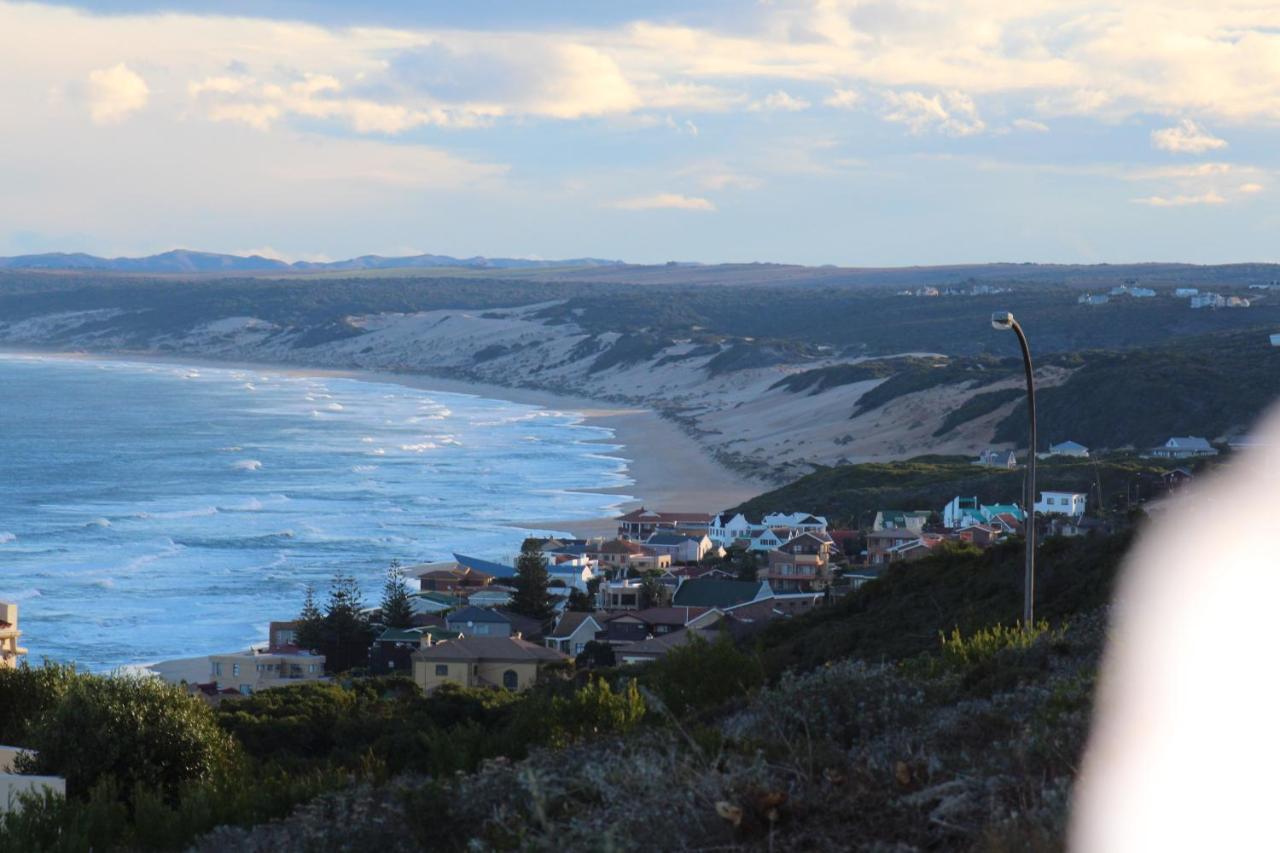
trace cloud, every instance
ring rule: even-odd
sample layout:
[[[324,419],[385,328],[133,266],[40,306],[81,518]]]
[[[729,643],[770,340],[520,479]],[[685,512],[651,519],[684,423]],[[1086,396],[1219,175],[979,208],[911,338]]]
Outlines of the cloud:
[[[1220,205],[1226,203],[1227,199],[1212,190],[1196,195],[1186,195],[1162,196],[1156,195],[1132,199],[1136,203],[1156,207],[1175,207],[1201,205]]]
[[[952,136],[965,136],[981,133],[986,125],[977,113],[976,106],[969,96],[961,92],[954,91],[928,96],[916,91],[895,92],[891,91],[884,94],[888,109],[884,116],[887,121],[905,124],[914,135],[933,130]]]
[[[1039,121],[1023,118],[1019,118],[1012,121],[1011,125],[1014,129],[1024,131],[1041,133],[1048,132],[1049,126]]]
[[[715,211],[716,207],[712,202],[704,198],[689,196],[673,193],[659,193],[651,195],[624,199],[615,202],[611,205],[619,209],[641,211],[646,210],[669,209],[710,212]]]
[[[109,124],[121,121],[130,114],[142,109],[148,102],[150,91],[145,80],[122,62],[108,68],[96,69],[87,74],[91,117],[95,124]]]
[[[711,190],[735,189],[748,190],[758,189],[763,183],[760,179],[752,176],[724,171],[704,175],[699,181],[702,186]]]
[[[1254,182],[1249,182],[1240,185],[1237,189],[1237,191],[1243,194],[1256,194],[1261,192],[1266,188],[1262,184]]]
[[[1184,119],[1175,126],[1153,131],[1151,135],[1151,144],[1158,149],[1175,153],[1201,154],[1213,150],[1224,148],[1229,144],[1224,140],[1214,136],[1189,119]]]
[[[839,109],[851,109],[860,103],[862,99],[861,94],[854,90],[837,88],[822,102],[827,106]]]
[[[788,111],[793,112],[806,110],[811,106],[810,102],[802,98],[796,97],[782,90],[778,90],[755,102],[749,108],[754,111],[764,110],[775,111]]]

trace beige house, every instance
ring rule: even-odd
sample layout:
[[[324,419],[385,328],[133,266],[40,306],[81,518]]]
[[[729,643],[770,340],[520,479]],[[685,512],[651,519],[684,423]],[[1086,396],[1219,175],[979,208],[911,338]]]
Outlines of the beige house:
[[[558,651],[514,637],[463,637],[416,650],[411,656],[414,680],[426,694],[445,684],[451,683],[466,687],[502,687],[512,690],[524,690],[536,683],[543,665],[569,660],[566,656]]]
[[[242,653],[210,655],[210,679],[220,689],[232,688],[246,695],[265,689],[324,679],[325,656],[303,651],[265,651],[252,649]]]
[[[22,632],[18,628],[18,605],[13,603],[0,602],[0,668],[16,668],[20,658],[28,653],[26,649],[17,644]]]

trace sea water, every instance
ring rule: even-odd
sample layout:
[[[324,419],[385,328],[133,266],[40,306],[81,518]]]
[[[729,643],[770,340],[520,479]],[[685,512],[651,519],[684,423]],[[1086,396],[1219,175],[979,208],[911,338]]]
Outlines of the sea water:
[[[518,519],[599,517],[625,498],[590,490],[629,484],[609,430],[586,425],[574,413],[386,383],[275,371],[0,354],[0,599],[20,604],[20,626],[33,663],[45,657],[94,670],[241,648],[265,640],[268,620],[295,618],[309,583],[322,600],[336,571],[357,577],[368,605],[376,605],[387,565],[449,559],[453,551],[490,559],[511,558],[527,531],[514,526]]]

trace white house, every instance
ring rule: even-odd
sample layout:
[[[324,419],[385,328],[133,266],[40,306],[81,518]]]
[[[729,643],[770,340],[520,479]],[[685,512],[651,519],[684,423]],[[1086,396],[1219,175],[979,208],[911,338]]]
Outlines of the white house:
[[[880,531],[888,529],[906,529],[918,533],[922,532],[932,513],[928,511],[881,510],[877,512],[872,524],[872,531]]]
[[[973,524],[983,523],[986,519],[982,517],[977,497],[964,497],[956,496],[944,508],[942,514],[944,528],[957,529]]]
[[[1017,467],[1017,457],[1013,450],[1003,450],[989,449],[982,452],[974,464],[990,467],[1012,469]]]
[[[773,513],[765,515],[761,522],[763,526],[771,528],[785,527],[795,531],[796,535],[803,533],[821,533],[826,531],[828,523],[826,518],[805,513],[798,512],[796,513]]]
[[[767,553],[778,548],[792,537],[783,532],[768,528],[757,528],[750,531],[747,548],[749,551]]]
[[[576,656],[582,652],[588,642],[592,642],[603,629],[594,614],[570,611],[562,614],[553,629],[544,639],[546,646],[571,656]]]
[[[1203,437],[1184,436],[1182,437],[1171,437],[1162,445],[1149,451],[1148,456],[1156,458],[1172,458],[1176,459],[1217,455],[1218,451]]]
[[[1084,493],[1077,493],[1050,491],[1040,492],[1040,496],[1035,505],[1035,512],[1044,515],[1065,515],[1077,519],[1085,514],[1087,497]]]
[[[657,553],[669,554],[674,562],[690,563],[699,561],[710,551],[716,547],[708,535],[686,534],[663,531],[654,532],[643,544]]]
[[[1068,440],[1057,444],[1050,445],[1047,456],[1066,456],[1084,458],[1089,457],[1089,449],[1083,445],[1071,440]]]
[[[559,563],[552,563],[547,566],[549,579],[553,581],[559,580],[568,588],[577,589],[584,592],[588,591],[588,584],[595,576],[589,561],[584,558],[580,558]],[[472,593],[473,604],[476,593]]]
[[[750,532],[755,525],[748,521],[743,514],[739,513],[730,518],[723,514],[717,516],[713,518],[709,527],[708,534],[713,543],[726,547],[739,539],[749,538]]]
[[[1096,295],[1087,293],[1080,296],[1077,300],[1078,304],[1089,305],[1100,305],[1109,303],[1109,296],[1101,294]]]
[[[1176,288],[1174,292],[1175,296],[1179,298],[1188,298],[1199,295],[1199,291],[1198,288],[1187,288]]]
[[[1208,293],[1194,295],[1190,299],[1190,307],[1194,309],[1205,308],[1220,308],[1226,306],[1226,299],[1218,294]]]

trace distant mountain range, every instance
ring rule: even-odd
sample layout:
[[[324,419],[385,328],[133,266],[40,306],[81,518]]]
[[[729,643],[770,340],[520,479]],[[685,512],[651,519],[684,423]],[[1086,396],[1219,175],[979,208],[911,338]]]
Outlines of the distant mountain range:
[[[599,267],[622,266],[622,261],[591,258],[552,260],[471,257],[465,258],[428,254],[400,257],[369,255],[332,262],[287,262],[258,255],[243,256],[183,250],[175,250],[150,256],[135,258],[105,258],[82,253],[46,253],[0,258],[0,269],[67,270],[136,273],[198,273],[309,272],[454,267],[477,269],[520,269],[566,267]]]

